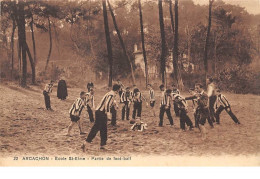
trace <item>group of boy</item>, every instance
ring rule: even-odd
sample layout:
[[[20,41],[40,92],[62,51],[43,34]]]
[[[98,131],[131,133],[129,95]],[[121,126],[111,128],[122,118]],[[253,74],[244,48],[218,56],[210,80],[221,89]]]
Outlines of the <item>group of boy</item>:
[[[131,103],[133,103],[132,119],[129,123],[136,124],[137,121],[139,125],[133,125],[131,129],[140,128],[143,123],[141,122],[142,104],[143,100],[145,100],[148,107],[147,101],[140,91],[134,84],[132,92],[129,87],[124,88],[123,84],[118,79],[118,83],[113,85],[112,90],[105,94],[97,108],[95,110],[94,99],[94,87],[93,83],[88,83],[87,87],[88,91],[87,93],[83,91],[80,93],[80,97],[75,100],[69,111],[71,122],[68,128],[68,134],[70,137],[72,128],[76,124],[78,125],[81,135],[87,134],[82,131],[80,120],[81,113],[84,107],[86,108],[90,118],[90,122],[94,123],[87,137],[82,146],[83,151],[87,150],[88,147],[99,131],[101,140],[100,149],[105,149],[107,138],[107,121],[110,120],[112,125],[116,125],[116,114],[114,111],[118,110],[118,105],[116,101],[116,97],[119,93],[120,101],[123,104],[122,109],[122,120],[129,120],[129,116]],[[159,119],[159,127],[163,127],[163,121],[164,113],[166,113],[172,127],[174,123],[171,113],[171,102],[173,104],[175,115],[180,118],[180,128],[185,131],[186,124],[191,131],[194,127],[192,122],[188,114],[188,109],[187,100],[192,100],[193,107],[194,111],[195,125],[201,131],[203,140],[206,140],[206,130],[205,126],[206,119],[213,129],[213,121],[220,125],[220,115],[223,110],[227,112],[236,124],[241,124],[232,111],[229,103],[224,95],[220,93],[220,90],[216,88],[211,78],[208,79],[208,85],[207,94],[203,89],[203,85],[199,83],[195,84],[195,89],[190,89],[189,91],[193,96],[185,97],[181,96],[179,91],[173,83],[172,89],[165,89],[165,85],[160,85],[161,97]],[[148,84],[150,105],[153,116],[155,116],[155,93],[151,84]],[[45,99],[49,97],[47,95],[51,90],[53,84],[52,82],[48,85],[46,85],[44,94]],[[94,118],[93,111],[95,111],[95,120]],[[143,125],[144,129],[147,126]]]

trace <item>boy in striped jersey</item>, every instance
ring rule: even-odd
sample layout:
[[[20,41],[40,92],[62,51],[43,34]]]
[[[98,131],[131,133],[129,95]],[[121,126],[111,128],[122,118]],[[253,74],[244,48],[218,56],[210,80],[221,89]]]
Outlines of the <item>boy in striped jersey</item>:
[[[188,110],[188,105],[186,101],[183,97],[178,94],[175,94],[173,97],[173,101],[178,105],[178,109],[180,112],[180,127],[184,132],[185,130],[185,125],[186,123],[188,127],[189,125],[189,129],[192,130],[193,128],[193,124],[188,115],[187,116]]]
[[[175,115],[178,117],[180,116],[180,112],[178,106],[178,104],[177,103],[173,101]],[[180,92],[177,88],[175,84],[172,84],[172,97],[177,94],[180,95]]]
[[[217,124],[220,124],[220,115],[223,110],[225,110],[236,124],[240,124],[239,120],[237,118],[233,113],[231,109],[231,107],[225,96],[222,94],[221,93],[220,89],[216,90],[217,94],[217,105],[216,116],[216,120]]]
[[[86,94],[83,90],[80,94],[80,98],[77,98],[73,104],[70,110],[69,111],[70,116],[71,120],[71,122],[68,128],[68,131],[67,136],[71,136],[71,131],[74,125],[77,124],[78,124],[79,129],[80,131],[80,135],[87,134],[83,132],[82,131],[82,130],[80,122],[80,116],[83,109],[86,105]]]
[[[131,100],[130,89],[128,86],[125,91],[122,92],[121,99],[122,103],[124,103],[122,110],[122,119],[123,121],[126,115],[126,120],[129,120],[129,116],[130,108]]]
[[[121,96],[125,87],[120,80],[119,78],[117,81],[117,83],[120,87],[119,94],[119,98],[121,99]],[[122,102],[120,99],[120,103],[122,103]]]
[[[95,109],[94,98],[94,89],[92,88],[90,88],[88,93],[86,93],[86,103],[87,111],[89,115],[90,122],[94,122],[93,110]]]
[[[52,110],[51,106],[49,93],[53,92],[52,91],[54,81],[51,80],[49,84],[46,84],[43,92],[44,97],[45,101],[45,105],[47,110]]]
[[[198,105],[196,110],[198,111],[199,115],[199,128],[202,134],[202,140],[205,140],[206,138],[206,129],[204,125],[206,122],[207,119],[208,121],[212,128],[213,128],[213,124],[211,120],[210,121],[210,117],[208,105],[208,96],[206,92],[204,92],[203,87],[203,85],[199,83],[198,83],[196,84],[195,85],[195,89],[197,93],[197,94],[194,95],[190,97],[186,97],[185,100],[189,100],[196,99],[198,100]]]
[[[155,94],[153,89],[152,88],[151,84],[148,84],[147,86],[149,90],[150,102],[150,106],[153,113],[154,118],[155,116],[154,106],[155,104]]]
[[[88,146],[92,141],[95,137],[98,132],[100,131],[100,136],[101,140],[100,149],[105,149],[105,147],[107,140],[107,120],[112,118],[111,109],[111,108],[114,104],[115,98],[119,91],[120,87],[119,85],[115,84],[112,90],[105,94],[100,103],[97,107],[95,113],[95,122],[88,136],[84,142],[82,146],[83,152],[85,152]]]
[[[159,119],[160,117],[159,127],[162,127],[163,125],[163,121],[164,113],[166,112],[167,115],[171,126],[173,126],[173,121],[170,110],[171,104],[170,106],[171,94],[172,91],[169,89],[165,91],[164,86],[165,85],[160,85],[160,87],[159,87],[162,93],[161,99],[160,110]]]
[[[133,107],[132,120],[130,122],[132,125],[135,121],[134,120],[136,119],[136,115],[138,119],[141,119],[142,105],[142,100],[145,100],[146,101],[146,99],[142,94],[138,88],[135,88],[133,92],[133,103],[134,103]],[[146,102],[147,107],[148,105],[148,103]],[[137,112],[137,116],[136,114]]]

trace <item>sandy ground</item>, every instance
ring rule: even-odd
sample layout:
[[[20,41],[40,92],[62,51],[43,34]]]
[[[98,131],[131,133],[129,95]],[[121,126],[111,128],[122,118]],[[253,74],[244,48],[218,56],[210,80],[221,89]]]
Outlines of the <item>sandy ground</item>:
[[[200,133],[198,130],[182,132],[179,127],[179,119],[173,115],[174,119],[175,127],[170,127],[168,120],[165,115],[164,127],[158,127],[159,117],[151,117],[150,109],[143,106],[142,120],[148,124],[148,129],[144,132],[131,131],[129,121],[121,121],[121,108],[118,112],[118,122],[119,127],[115,128],[108,124],[108,146],[110,150],[106,151],[100,151],[99,148],[100,139],[98,134],[87,153],[83,154],[80,148],[85,136],[79,136],[79,130],[76,125],[72,130],[73,137],[65,136],[70,120],[68,112],[73,102],[79,94],[82,89],[70,88],[68,90],[69,96],[66,101],[57,100],[55,87],[51,96],[51,104],[54,111],[48,111],[44,110],[44,100],[41,88],[36,86],[24,89],[14,85],[6,85],[0,84],[0,97],[1,101],[0,110],[0,155],[3,157],[11,156],[44,154],[45,155],[93,155],[97,156],[106,154],[115,155],[160,155],[164,156],[169,155],[175,155],[179,156],[184,155],[202,156],[217,155],[252,155],[259,156],[260,132],[260,112],[259,108],[260,104],[260,96],[250,94],[246,95],[224,93],[231,103],[233,111],[237,116],[242,124],[237,126],[229,117],[225,111],[221,114],[221,125],[216,125],[212,130],[207,123],[206,125],[208,136],[206,140],[202,142]],[[89,121],[87,112],[83,111],[81,118],[84,131],[88,133],[92,125]],[[96,104],[97,104],[106,91],[97,89],[95,94]],[[159,110],[159,93],[157,92],[156,98],[157,100],[155,108],[158,116]],[[191,108],[189,116],[193,119]],[[148,92],[143,93],[148,97]]]

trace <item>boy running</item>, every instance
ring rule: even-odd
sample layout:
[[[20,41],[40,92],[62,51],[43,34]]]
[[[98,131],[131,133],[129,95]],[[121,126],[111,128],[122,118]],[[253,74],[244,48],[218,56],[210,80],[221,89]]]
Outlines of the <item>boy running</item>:
[[[94,138],[95,138],[96,134],[100,131],[100,136],[101,140],[100,149],[105,149],[105,147],[107,140],[107,120],[112,118],[111,109],[111,108],[114,104],[115,98],[119,91],[120,87],[119,85],[115,84],[112,89],[112,90],[105,94],[100,103],[97,107],[96,109],[95,116],[95,122],[90,132],[87,137],[82,146],[83,152],[85,152]]]
[[[217,124],[220,124],[220,115],[223,110],[225,110],[236,124],[240,124],[239,120],[237,118],[234,114],[231,109],[231,107],[225,96],[222,93],[221,95],[221,91],[219,89],[215,92],[217,92],[217,105],[216,116],[216,120]]]
[[[80,98],[77,98],[73,104],[70,110],[69,111],[70,116],[71,120],[71,122],[68,128],[68,131],[67,136],[71,136],[71,131],[74,125],[77,124],[78,124],[78,126],[80,131],[80,135],[87,134],[83,132],[82,131],[82,130],[80,122],[80,116],[83,109],[86,105],[86,96],[85,96],[86,94],[83,90],[80,94]]]

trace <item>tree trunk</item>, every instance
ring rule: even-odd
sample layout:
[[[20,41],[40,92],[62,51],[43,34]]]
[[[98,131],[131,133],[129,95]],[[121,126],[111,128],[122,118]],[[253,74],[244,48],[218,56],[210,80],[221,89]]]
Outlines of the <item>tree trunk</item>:
[[[178,88],[182,90],[183,88],[183,82],[181,77],[181,73],[179,69],[178,60],[178,52],[179,54],[178,49],[178,0],[175,0],[175,27],[174,40],[173,57],[174,74],[178,87]]]
[[[143,55],[145,67],[146,81],[146,88],[147,86],[149,81],[148,70],[148,66],[146,54],[145,43],[144,37],[143,24],[142,11],[141,0],[138,0],[139,11],[140,23],[141,37],[142,45]]]
[[[206,39],[205,43],[204,52],[204,61],[205,77],[205,84],[206,82],[206,81],[208,73],[208,58],[207,60],[208,51],[209,39],[210,35],[211,21],[211,15],[212,5],[214,0],[209,0],[209,10],[208,25]]]
[[[107,0],[109,9],[110,11],[114,26],[115,29],[117,33],[120,43],[121,46],[123,50],[123,52],[127,60],[128,60],[131,71],[132,81],[133,84],[135,84],[135,78],[134,73],[133,66],[130,59],[129,55],[127,53],[125,45],[122,37],[116,22],[115,16],[114,15],[113,10],[109,1],[110,0]]]
[[[24,2],[20,1],[18,3],[18,23],[17,21],[18,27],[18,31],[19,45],[21,49],[22,61],[22,73],[21,86],[24,87],[26,86],[27,74],[27,66],[26,53],[26,49],[25,45],[26,41],[25,24],[25,19],[24,6]]]
[[[49,31],[49,37],[50,45],[49,52],[47,58],[45,69],[45,74],[47,70],[47,69],[51,54],[52,50],[52,42],[51,27],[51,22],[49,17],[48,17]]]
[[[217,39],[216,32],[214,32],[214,62],[212,63],[212,67],[214,74],[214,76],[216,76],[216,72],[217,58]]]
[[[174,36],[174,22],[172,8],[172,0],[169,0],[169,9],[171,21],[172,32]]]
[[[162,84],[166,83],[165,82],[165,63],[166,59],[165,61],[166,53],[166,44],[165,35],[164,26],[163,11],[162,4],[162,0],[158,0],[159,16],[160,29],[161,37],[161,46],[162,44],[161,53],[161,68],[160,72],[162,76]]]
[[[31,66],[32,74],[32,84],[35,84],[35,63],[30,52],[29,48],[27,43],[25,43],[25,46],[27,54],[28,55]]]
[[[106,2],[106,0],[102,0],[103,12],[104,23],[104,27],[106,38],[107,50],[108,54],[109,70],[109,79],[108,86],[111,87],[112,85],[112,79],[113,73],[112,75],[113,65],[112,48],[110,36],[109,29],[107,13]]]
[[[15,18],[12,18],[13,24],[12,30],[11,41],[11,61],[12,59],[11,66],[11,79],[13,79],[13,75],[14,63],[14,36],[16,27]]]
[[[30,25],[32,38],[33,46],[34,60],[34,61],[35,66],[37,62],[36,47],[34,35],[34,30],[33,26],[34,22],[33,16],[32,14],[31,19]]]

